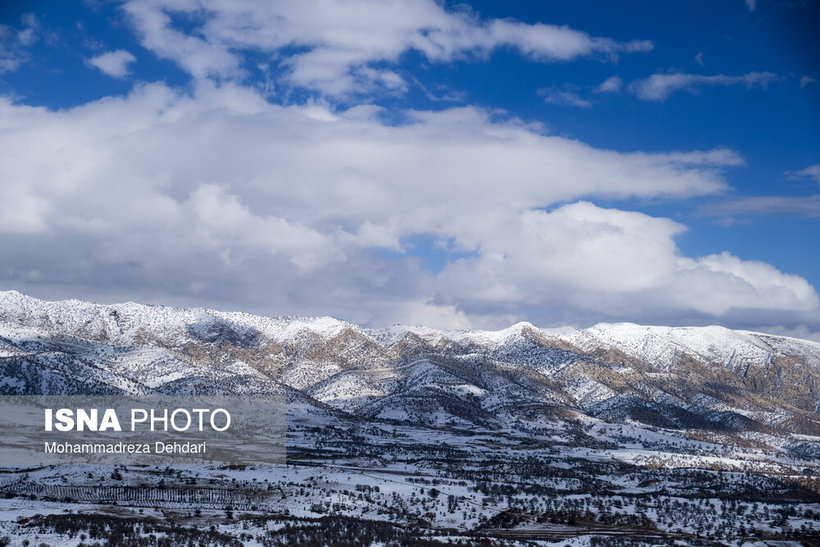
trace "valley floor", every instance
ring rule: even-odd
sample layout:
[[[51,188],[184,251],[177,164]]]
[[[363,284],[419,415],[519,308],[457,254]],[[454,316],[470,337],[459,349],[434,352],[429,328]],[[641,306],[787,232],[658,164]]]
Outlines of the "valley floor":
[[[8,470],[0,472],[0,537],[12,545],[155,545],[442,545],[820,545],[820,462],[787,455],[740,438],[711,443],[705,435],[594,420],[562,420],[538,423],[540,427],[478,430],[447,426],[427,427],[396,422],[360,422],[308,415],[290,419],[287,465],[237,468],[195,466],[165,467],[62,466]]]

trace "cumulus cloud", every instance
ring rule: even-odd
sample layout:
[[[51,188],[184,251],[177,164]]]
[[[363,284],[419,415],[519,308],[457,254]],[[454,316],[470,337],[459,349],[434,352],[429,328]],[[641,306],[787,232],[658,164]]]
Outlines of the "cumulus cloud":
[[[406,86],[403,76],[390,68],[406,51],[417,51],[430,61],[441,62],[486,56],[499,47],[510,47],[536,62],[556,62],[594,55],[615,58],[617,54],[650,51],[652,42],[640,40],[620,42],[604,37],[595,37],[568,27],[543,24],[528,24],[509,19],[484,19],[465,11],[449,11],[433,0],[406,2],[367,0],[336,4],[311,0],[276,2],[263,2],[228,0],[128,0],[124,6],[145,47],[162,57],[173,60],[195,77],[236,78],[246,71],[240,51],[249,50],[266,54],[274,61],[284,49],[297,52],[281,60],[289,84],[320,91],[330,96],[381,88],[400,90]],[[194,32],[184,33],[173,23],[179,19],[195,26]]]
[[[271,313],[331,313],[358,321],[495,326],[519,318],[522,306],[549,310],[553,298],[564,302],[569,310],[592,310],[595,298],[633,295],[611,309],[628,316],[636,307],[634,295],[654,292],[673,309],[689,309],[692,304],[672,298],[683,272],[673,238],[685,228],[674,221],[578,203],[547,212],[543,208],[583,198],[676,197],[715,194],[726,188],[720,171],[744,160],[728,149],[658,153],[619,153],[545,133],[538,127],[477,108],[403,112],[404,124],[384,123],[380,108],[366,105],[338,111],[318,102],[287,106],[269,104],[259,92],[238,85],[201,82],[190,95],[160,84],[138,85],[129,96],[102,100],[58,112],[0,101],[0,144],[16,161],[0,164],[0,246],[5,258],[0,274],[4,286],[42,293],[48,284],[73,294],[201,304]],[[428,270],[409,242],[417,235],[446,241],[462,259],[435,273]],[[747,282],[728,305],[767,301],[753,291],[762,286]],[[780,290],[764,289],[780,309],[790,302],[791,279]],[[701,297],[708,298],[709,269],[701,265]]]
[[[801,277],[785,274],[765,263],[743,260],[728,253],[693,258],[682,256],[673,239],[687,228],[669,219],[651,217],[641,213],[601,208],[587,202],[577,202],[551,211],[531,210],[522,212],[513,226],[505,231],[494,225],[496,236],[486,241],[480,256],[455,262],[441,274],[448,294],[457,294],[463,307],[476,313],[498,308],[511,312],[517,307],[530,306],[546,309],[571,309],[618,317],[628,309],[630,316],[655,320],[674,309],[676,315],[723,317],[752,310],[817,312],[819,300],[815,289]]]
[[[539,295],[569,291],[596,292],[638,292],[657,285],[660,279],[668,275],[673,261],[658,261],[659,257],[671,257],[674,253],[673,237],[684,230],[684,226],[667,219],[656,219],[643,214],[600,208],[588,202],[579,202],[563,206],[551,212],[529,209],[516,214],[513,225],[506,229],[499,225],[490,226],[482,243],[482,255],[472,259],[460,260],[444,273],[454,277],[454,291],[461,283],[466,295],[472,294],[481,299],[522,302]],[[506,282],[485,284],[491,277]],[[475,286],[467,287],[466,279],[472,279]],[[481,272],[492,272],[493,276],[475,275]],[[519,245],[510,245],[513,240],[519,241]]]
[[[159,83],[136,85],[130,93],[58,111],[21,105],[0,97],[0,146],[16,161],[0,163],[0,285],[48,295],[206,305],[274,314],[332,314],[365,324],[412,323],[449,328],[500,327],[519,319],[572,321],[664,317],[726,318],[754,308],[756,321],[782,313],[817,313],[817,292],[803,279],[727,253],[702,257],[683,257],[674,240],[687,228],[674,220],[595,206],[589,199],[680,198],[718,194],[726,189],[722,170],[745,163],[732,149],[624,153],[593,147],[498,112],[474,107],[389,112],[370,104],[341,108],[320,100],[287,105],[269,103],[265,94],[244,85],[246,50],[269,57],[281,84],[303,87],[333,97],[374,89],[401,94],[413,80],[397,69],[399,57],[412,49],[432,63],[484,58],[503,46],[539,63],[650,50],[649,41],[618,42],[565,27],[483,18],[464,11],[449,11],[431,0],[412,3],[362,0],[346,5],[287,2],[264,3],[221,0],[129,0],[123,5],[145,48],[175,62],[195,78],[186,93]],[[629,90],[660,101],[676,90],[706,85],[764,85],[770,75],[751,73],[745,76],[697,76],[632,84]],[[428,268],[411,243],[418,237],[444,242],[455,257],[439,271]],[[133,54],[119,49],[88,60],[89,64],[114,77],[127,77]],[[591,103],[569,87],[540,90],[546,102],[587,108]],[[624,82],[614,75],[598,87],[599,92],[619,92]]]
[[[679,304],[686,302],[697,310],[716,315],[725,314],[733,309],[760,309],[790,311],[803,311],[816,310],[820,302],[817,292],[806,280],[798,276],[786,274],[763,262],[743,260],[726,252],[707,256],[694,260],[685,258],[680,260],[681,273],[673,287]]]
[[[129,74],[129,65],[137,59],[132,54],[125,50],[117,50],[104,53],[87,60],[88,64],[98,69],[108,75],[117,78],[123,78]]]
[[[616,75],[608,78],[597,87],[595,91],[602,93],[616,93],[621,91],[624,82],[620,77]]]
[[[641,99],[656,101],[665,101],[673,93],[682,90],[694,91],[701,87],[708,86],[720,86],[743,85],[748,88],[755,87],[765,87],[771,82],[777,80],[777,75],[769,72],[752,72],[739,76],[721,75],[702,75],[677,72],[666,74],[653,74],[647,78],[633,81],[628,89]]]
[[[417,301],[410,301],[399,304],[398,308],[384,318],[389,322],[408,325],[427,326],[436,325],[436,328],[459,330],[460,329],[469,329],[471,325],[470,319],[453,305],[442,305],[433,303],[428,299]],[[390,317],[394,317],[395,321],[390,321]]]

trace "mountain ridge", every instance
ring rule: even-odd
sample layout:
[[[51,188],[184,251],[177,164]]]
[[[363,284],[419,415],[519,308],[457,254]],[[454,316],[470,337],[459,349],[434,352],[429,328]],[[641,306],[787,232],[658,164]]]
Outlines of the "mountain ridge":
[[[322,414],[332,410],[355,419],[424,423],[434,427],[514,424],[518,427],[535,427],[557,415],[587,416],[619,422],[636,422],[645,426],[747,435],[754,433],[820,435],[820,344],[812,341],[720,327],[668,327],[602,323],[586,329],[567,327],[543,330],[523,321],[500,331],[445,331],[421,327],[370,329],[329,317],[273,318],[243,313],[134,304],[99,305],[77,300],[46,302],[15,292],[0,292],[0,393],[188,393],[210,391],[237,393],[286,392],[301,410]]]
[[[146,317],[152,314],[167,318],[174,314],[185,317],[190,317],[198,314],[204,318],[215,317],[233,321],[246,326],[264,324],[280,326],[285,324],[295,330],[306,327],[315,332],[324,332],[326,336],[332,336],[345,329],[352,329],[365,333],[378,342],[395,342],[408,333],[431,337],[435,336],[457,340],[500,343],[511,337],[520,336],[526,330],[535,330],[543,335],[566,342],[583,338],[582,333],[588,337],[591,333],[600,332],[610,337],[613,330],[640,330],[651,332],[684,332],[691,331],[702,333],[718,331],[740,335],[750,335],[760,339],[770,338],[781,340],[790,340],[813,346],[820,351],[820,342],[796,337],[739,329],[731,329],[719,325],[697,326],[681,326],[643,325],[630,322],[600,322],[586,328],[567,326],[541,328],[527,321],[521,321],[501,330],[462,329],[458,330],[438,329],[417,325],[396,324],[389,327],[367,328],[348,321],[329,316],[269,316],[233,311],[221,311],[200,307],[192,308],[130,302],[111,304],[101,304],[75,299],[49,301],[29,296],[16,290],[0,291],[0,318],[8,320],[8,311],[15,300],[20,307],[52,312],[79,311],[93,310],[97,312],[104,311],[119,313],[124,310],[142,312],[135,315]]]

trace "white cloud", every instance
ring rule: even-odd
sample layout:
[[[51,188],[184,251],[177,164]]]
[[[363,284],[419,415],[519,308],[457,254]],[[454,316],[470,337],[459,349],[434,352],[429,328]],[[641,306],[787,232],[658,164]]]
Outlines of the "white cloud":
[[[593,102],[583,98],[575,91],[571,88],[562,88],[551,87],[538,89],[538,95],[542,96],[545,102],[551,104],[571,106],[582,108],[592,108]]]
[[[452,305],[437,305],[428,299],[421,301],[411,301],[402,303],[390,313],[385,315],[385,324],[401,324],[453,330],[464,329],[469,329],[471,325],[469,318],[461,311]]]
[[[698,52],[695,57],[695,62],[702,67],[705,65],[703,52]]]
[[[397,67],[402,56],[413,50],[432,63],[482,59],[506,47],[536,62],[556,62],[594,56],[610,61],[622,53],[649,51],[650,41],[619,42],[566,27],[478,17],[433,1],[352,0],[348,2],[219,0],[125,0],[124,7],[146,49],[175,62],[194,77],[189,93],[158,84],[137,84],[131,93],[57,111],[19,105],[0,97],[0,148],[16,161],[0,163],[0,286],[64,296],[205,305],[275,314],[333,314],[362,323],[417,323],[448,328],[499,327],[524,318],[538,322],[616,319],[686,322],[720,320],[739,325],[762,322],[794,329],[797,320],[818,321],[818,294],[804,279],[728,254],[685,257],[674,241],[687,227],[670,219],[597,206],[584,200],[638,198],[666,199],[718,194],[727,188],[721,171],[745,161],[730,149],[627,153],[593,147],[499,112],[472,107],[427,111],[384,111],[372,104],[337,110],[325,98],[282,106],[265,100],[296,85],[331,98],[375,91],[399,94],[420,83]],[[658,73],[626,87],[645,100],[664,100],[676,91],[727,85],[764,86],[777,77],[769,72],[714,76]],[[0,26],[0,44],[14,43],[16,54],[0,53],[0,71],[16,69],[37,34],[36,19],[20,31]],[[127,77],[133,54],[119,49],[90,59],[87,63],[114,77]],[[427,267],[413,240],[443,241],[454,259],[440,271]],[[541,89],[544,101],[586,108],[592,104],[570,87]],[[240,85],[249,71],[259,69],[267,76],[264,92]],[[596,92],[619,92],[626,86],[614,75],[597,87]],[[820,178],[813,165],[793,175]],[[254,66],[245,65],[248,51],[254,52]]]
[[[269,215],[254,215],[237,195],[229,194],[223,186],[205,183],[197,187],[186,201],[180,204],[180,212],[185,214],[185,223],[196,228],[193,233],[195,246],[205,252],[213,252],[230,265],[234,259],[233,255],[239,253],[238,261],[247,253],[258,252],[276,254],[283,253],[297,266],[303,269],[312,269],[339,258],[338,251],[326,236],[297,222]]]
[[[820,184],[820,164],[814,164],[803,169],[795,172],[791,172],[786,174],[791,178],[797,178],[806,177],[811,178],[815,180]]]
[[[93,57],[87,61],[91,66],[95,67],[107,75],[117,78],[123,78],[129,74],[129,65],[137,59],[130,52],[123,50],[116,50]]]
[[[3,231],[10,233],[41,233],[46,231],[47,225],[45,221],[50,210],[48,201],[32,192],[30,188],[23,185],[0,185],[0,202],[12,205],[10,206],[0,206],[0,226],[3,226]]]
[[[407,124],[383,124],[379,108],[368,105],[338,112],[321,103],[287,106],[270,105],[257,91],[231,84],[200,83],[191,96],[158,84],[138,86],[128,97],[110,98],[57,112],[0,101],[0,145],[15,161],[1,163],[0,248],[6,258],[0,270],[0,284],[43,291],[47,280],[53,290],[99,298],[107,291],[131,299],[195,303],[272,313],[330,313],[365,322],[428,322],[453,326],[513,319],[516,311],[502,307],[487,315],[479,309],[489,301],[521,304],[532,297],[536,306],[549,306],[551,280],[572,280],[569,309],[585,309],[584,296],[611,289],[624,294],[669,285],[675,271],[673,236],[683,228],[675,222],[578,204],[544,214],[540,208],[585,197],[681,197],[717,193],[726,188],[719,171],[743,160],[730,150],[653,153],[623,153],[595,148],[574,140],[545,134],[537,127],[476,108],[454,108],[438,112],[406,111]],[[448,241],[454,253],[476,257],[463,280],[476,284],[475,294],[450,289],[452,268],[437,276],[426,269],[406,240],[418,235]],[[505,261],[520,264],[514,270],[494,265]],[[529,259],[539,266],[525,276]]]
[[[328,95],[340,95],[380,88],[401,89],[406,85],[402,76],[394,71],[373,65],[377,63],[395,63],[403,53],[414,49],[433,62],[448,62],[463,58],[485,57],[499,47],[512,47],[536,62],[565,61],[585,56],[600,55],[614,59],[618,54],[652,50],[651,42],[638,40],[627,42],[592,36],[565,26],[529,24],[507,19],[484,20],[464,11],[448,11],[432,0],[418,0],[411,3],[391,1],[365,0],[335,4],[313,0],[274,2],[257,2],[246,0],[128,0],[124,7],[136,28],[144,46],[162,57],[173,60],[195,77],[233,78],[243,75],[241,49],[268,54],[273,61],[285,47],[298,50],[282,62],[288,69],[287,80],[290,84],[320,91]],[[175,17],[197,22],[195,32],[184,34],[173,25]]]
[[[0,74],[15,71],[31,57],[27,49],[37,41],[40,24],[37,18],[32,13],[26,13],[20,19],[21,27],[17,28],[7,25],[0,24]]]
[[[602,93],[615,93],[621,91],[623,86],[623,82],[622,78],[616,75],[608,78],[597,87],[595,91]]]
[[[816,78],[805,75],[800,78],[800,87],[803,88],[813,84],[817,84],[819,82]]]
[[[21,16],[22,29],[18,30],[16,37],[19,44],[25,47],[33,45],[39,36],[37,34],[41,27],[38,18],[32,13],[26,13]]]
[[[744,0],[746,6],[750,11],[754,11],[756,8],[757,0]]]
[[[752,72],[738,76],[720,75],[705,75],[682,73],[654,74],[646,78],[632,82],[629,87],[630,91],[643,100],[664,101],[674,92],[682,90],[693,91],[700,87],[707,86],[717,86],[744,85],[748,88],[757,86],[765,88],[769,83],[778,79],[775,74],[767,72]]]
[[[806,280],[798,276],[785,274],[768,264],[757,261],[745,261],[727,252],[706,256],[696,260],[682,259],[680,263],[682,270],[675,286],[675,295],[681,305],[685,303],[703,312],[722,316],[733,309],[759,309],[793,311],[817,310],[820,300],[816,291]]]
[[[446,294],[456,294],[462,308],[479,313],[483,310],[513,310],[520,307],[547,309],[574,309],[575,318],[585,310],[592,314],[648,318],[652,320],[673,315],[723,317],[743,315],[744,310],[760,310],[757,320],[771,312],[812,312],[816,318],[820,300],[814,288],[803,278],[783,273],[766,263],[743,260],[728,253],[695,258],[682,256],[673,239],[686,228],[668,219],[651,217],[641,213],[599,208],[589,203],[578,202],[547,212],[530,210],[521,213],[515,222],[492,226],[494,236],[483,243],[481,256],[452,263],[442,274]]]
[[[765,215],[788,215],[815,218],[820,217],[820,194],[810,196],[753,196],[711,203],[701,208],[699,212],[704,215],[722,217],[729,220],[733,217],[752,214]]]
[[[657,260],[661,258],[674,258],[673,237],[685,229],[682,225],[667,219],[658,219],[639,213],[599,208],[588,202],[578,202],[563,206],[551,212],[529,209],[518,214],[516,229],[500,231],[495,227],[494,236],[483,243],[482,247],[491,262],[498,262],[496,268],[511,269],[509,279],[517,279],[522,299],[530,297],[528,287],[553,291],[560,286],[571,290],[590,291],[639,292],[655,286],[669,275],[675,260]],[[515,240],[521,240],[520,245],[510,245]]]

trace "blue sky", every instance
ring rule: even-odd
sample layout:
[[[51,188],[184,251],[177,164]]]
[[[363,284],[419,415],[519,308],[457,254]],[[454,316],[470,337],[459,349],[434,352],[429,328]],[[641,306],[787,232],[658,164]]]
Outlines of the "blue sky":
[[[820,330],[820,256],[815,241],[820,219],[820,44],[816,29],[820,7],[813,1],[613,2],[238,2],[226,0],[91,0],[84,2],[6,2],[0,10],[0,137],[5,157],[0,168],[0,286],[47,298],[83,298],[105,302],[127,300],[245,310],[265,314],[329,314],[364,324],[417,323],[450,328],[497,328],[524,319],[542,325],[627,321],[662,324],[717,324],[818,338]]]

